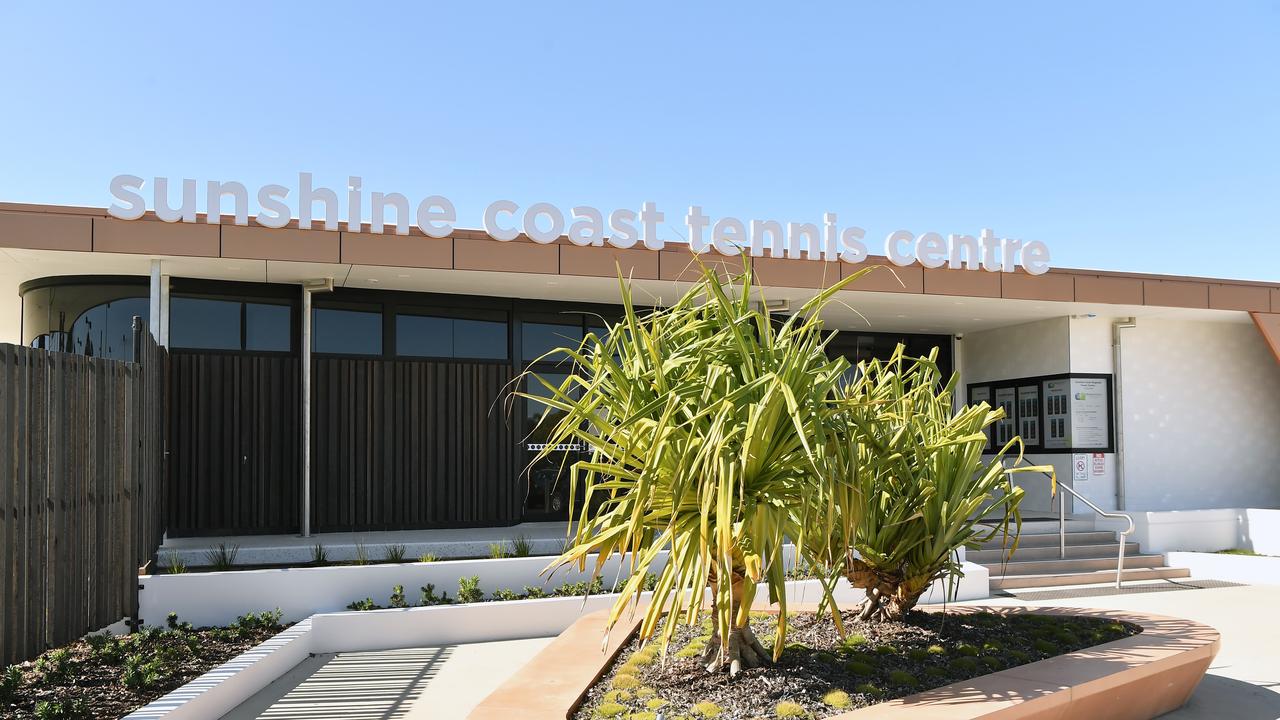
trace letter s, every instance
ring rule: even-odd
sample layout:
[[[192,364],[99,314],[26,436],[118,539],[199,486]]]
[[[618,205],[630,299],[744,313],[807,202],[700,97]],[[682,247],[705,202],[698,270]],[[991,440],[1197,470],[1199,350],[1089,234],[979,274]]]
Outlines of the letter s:
[[[111,216],[124,220],[135,220],[141,218],[145,213],[145,199],[136,191],[141,189],[144,182],[142,178],[131,175],[120,175],[113,177],[109,184],[110,192],[115,200],[129,204],[122,206],[114,203],[108,207],[108,212]]]

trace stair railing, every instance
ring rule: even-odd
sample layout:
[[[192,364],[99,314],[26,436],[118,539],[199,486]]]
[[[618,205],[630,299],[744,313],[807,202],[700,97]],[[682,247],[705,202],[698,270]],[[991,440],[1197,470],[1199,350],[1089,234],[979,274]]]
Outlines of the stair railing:
[[[1122,519],[1127,522],[1127,528],[1119,532],[1119,546],[1115,587],[1121,590],[1126,548],[1128,536],[1134,532],[1136,527],[1132,516],[1125,513],[1108,511],[1103,510],[1069,486],[1057,481],[1047,473],[1040,473],[1053,482],[1053,487],[1064,492],[1058,492],[1059,528],[1059,543],[1060,559],[1066,559],[1066,494],[1069,493],[1074,498],[1082,502],[1100,516],[1105,518]]]

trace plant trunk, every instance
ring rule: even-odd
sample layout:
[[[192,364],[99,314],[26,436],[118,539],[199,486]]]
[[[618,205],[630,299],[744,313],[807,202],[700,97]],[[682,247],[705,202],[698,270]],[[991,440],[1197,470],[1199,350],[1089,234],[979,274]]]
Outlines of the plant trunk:
[[[859,559],[851,559],[847,578],[852,587],[860,587],[865,590],[867,597],[860,609],[858,619],[863,622],[898,622],[903,620],[906,613],[915,607],[929,583],[928,579],[914,581],[897,575],[890,575],[877,570]]]
[[[732,581],[731,592],[731,621],[734,625],[730,630],[727,643],[722,640],[717,621],[716,628],[707,643],[701,661],[708,672],[719,672],[727,667],[731,677],[735,676],[744,668],[760,667],[769,663],[769,655],[751,629],[748,616],[741,625],[736,625],[744,596],[743,589],[745,578],[735,571]],[[709,582],[714,597],[718,589],[718,584],[714,578]]]

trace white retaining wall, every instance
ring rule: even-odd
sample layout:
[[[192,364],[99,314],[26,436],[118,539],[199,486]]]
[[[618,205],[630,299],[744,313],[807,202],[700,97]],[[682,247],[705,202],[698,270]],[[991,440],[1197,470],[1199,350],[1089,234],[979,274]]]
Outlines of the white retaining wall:
[[[1170,552],[1166,554],[1167,565],[1185,568],[1191,571],[1193,578],[1222,580],[1253,585],[1280,585],[1280,557],[1263,556],[1263,557],[1192,552]]]
[[[143,623],[161,625],[169,612],[176,612],[180,619],[198,626],[225,625],[244,613],[280,608],[287,623],[319,613],[339,612],[356,599],[371,598],[376,604],[387,605],[393,585],[403,585],[407,601],[417,603],[420,586],[434,583],[436,593],[445,592],[456,598],[459,577],[478,576],[486,597],[501,588],[519,591],[526,585],[545,586],[540,574],[550,559],[541,557],[376,565],[278,569],[145,576],[141,578],[140,605]],[[965,577],[960,580],[956,600],[982,599],[989,596],[987,571],[981,566],[965,562]],[[544,583],[548,591],[565,583],[586,580],[590,574],[563,568]],[[619,576],[620,560],[616,555],[606,562],[603,576],[608,586]],[[942,602],[946,591],[941,581],[925,595],[924,602]],[[853,602],[862,597],[842,583],[849,596],[836,595],[838,600]],[[649,571],[657,572],[665,561],[664,553]],[[816,591],[799,600],[816,601],[819,596]],[[784,561],[790,566],[790,554]]]
[[[1125,511],[1134,518],[1135,530],[1132,539],[1139,542],[1143,551],[1155,553],[1177,551],[1213,552],[1225,549],[1245,549],[1268,555],[1280,555],[1280,510],[1251,508],[1221,508],[1216,509],[1169,511]],[[1122,530],[1125,522],[1100,518],[1096,523],[1099,530]]]

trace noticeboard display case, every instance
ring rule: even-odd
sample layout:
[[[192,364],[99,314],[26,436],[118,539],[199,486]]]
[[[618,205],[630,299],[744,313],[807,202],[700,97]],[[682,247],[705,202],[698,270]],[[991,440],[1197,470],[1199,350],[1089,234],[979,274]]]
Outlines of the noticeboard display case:
[[[967,384],[968,404],[985,403],[1005,409],[1005,418],[991,425],[987,430],[988,439],[987,450],[992,451],[1002,446],[1015,436],[1022,437],[1028,451],[1041,453],[1114,452],[1114,413],[1113,380],[1111,374],[1068,373],[1056,375],[1019,378]]]

